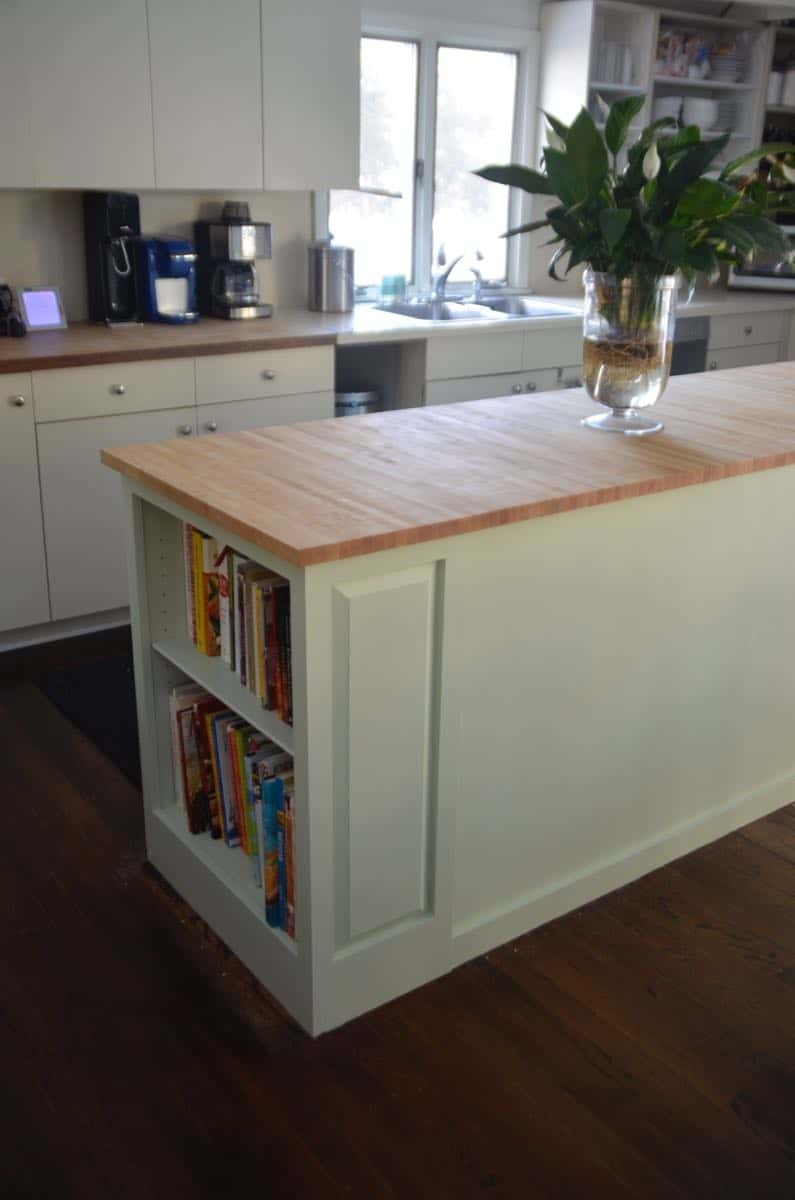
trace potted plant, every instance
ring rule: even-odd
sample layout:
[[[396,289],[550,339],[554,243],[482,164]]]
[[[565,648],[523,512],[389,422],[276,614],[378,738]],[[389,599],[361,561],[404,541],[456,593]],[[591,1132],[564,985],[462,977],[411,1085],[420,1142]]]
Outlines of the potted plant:
[[[550,276],[558,281],[557,266],[568,255],[566,270],[585,264],[583,380],[587,393],[610,411],[585,420],[590,427],[638,435],[658,431],[663,425],[641,410],[654,404],[665,388],[670,370],[678,284],[682,281],[692,286],[699,271],[714,282],[722,263],[744,264],[757,250],[789,257],[790,247],[781,229],[767,217],[769,189],[756,173],[743,173],[753,161],[791,149],[785,145],[767,144],[725,164],[718,173],[714,168],[731,135],[704,138],[696,124],[677,129],[674,118],[665,117],[647,126],[624,154],[631,123],[646,103],[641,95],[602,105],[606,121],[602,131],[584,108],[569,127],[547,113],[548,131],[540,171],[516,164],[482,167],[476,175],[553,200],[544,217],[506,232],[505,237],[550,227],[555,248],[549,267]]]

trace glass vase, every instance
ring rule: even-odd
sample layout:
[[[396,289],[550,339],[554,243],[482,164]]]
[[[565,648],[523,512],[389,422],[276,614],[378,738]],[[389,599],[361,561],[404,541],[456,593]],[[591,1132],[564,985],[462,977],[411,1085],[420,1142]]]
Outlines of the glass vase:
[[[662,422],[644,411],[654,405],[665,389],[670,371],[676,312],[677,276],[650,278],[635,276],[619,279],[611,275],[587,270],[584,276],[585,293],[583,359],[583,383],[587,394],[609,411],[583,419],[583,424],[595,429],[639,436],[657,432],[663,428]]]

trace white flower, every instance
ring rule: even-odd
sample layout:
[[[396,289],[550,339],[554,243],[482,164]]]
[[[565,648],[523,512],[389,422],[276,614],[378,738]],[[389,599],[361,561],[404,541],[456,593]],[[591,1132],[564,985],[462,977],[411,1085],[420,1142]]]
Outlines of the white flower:
[[[642,168],[643,174],[646,180],[650,181],[656,178],[660,170],[661,162],[659,154],[657,150],[656,143],[653,141],[648,148],[642,160]]]
[[[551,148],[558,151],[565,152],[566,148],[565,142],[551,125],[547,125],[546,135],[547,139],[547,145]]]
[[[791,167],[783,163],[780,165],[783,176],[790,183],[795,184],[795,167]]]
[[[603,117],[607,120],[610,110],[609,106],[598,92],[596,93],[595,98],[600,111]]]

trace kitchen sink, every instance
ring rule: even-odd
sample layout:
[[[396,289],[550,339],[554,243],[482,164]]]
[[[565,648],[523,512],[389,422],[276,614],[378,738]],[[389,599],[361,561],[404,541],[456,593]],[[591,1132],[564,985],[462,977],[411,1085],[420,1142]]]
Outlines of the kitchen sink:
[[[418,301],[404,300],[374,306],[379,311],[429,321],[439,321],[520,318],[579,315],[580,309],[563,305],[554,305],[544,300],[529,296],[482,297],[478,302],[452,299],[443,301]]]
[[[479,301],[480,305],[487,307],[506,316],[521,317],[541,317],[571,315],[579,315],[581,310],[565,305],[554,305],[544,300],[535,298],[531,296],[503,296],[499,297],[484,297]]]
[[[507,315],[487,306],[450,300],[452,301],[399,301],[375,306],[378,311],[430,321],[440,321],[490,319],[498,319]]]

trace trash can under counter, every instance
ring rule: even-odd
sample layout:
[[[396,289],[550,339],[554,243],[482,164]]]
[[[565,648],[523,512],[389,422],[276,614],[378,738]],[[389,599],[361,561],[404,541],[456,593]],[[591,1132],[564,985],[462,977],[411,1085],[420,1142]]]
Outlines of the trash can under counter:
[[[380,404],[380,393],[374,389],[369,391],[349,392],[335,392],[335,416],[339,417],[346,416],[361,415],[379,410]]]

